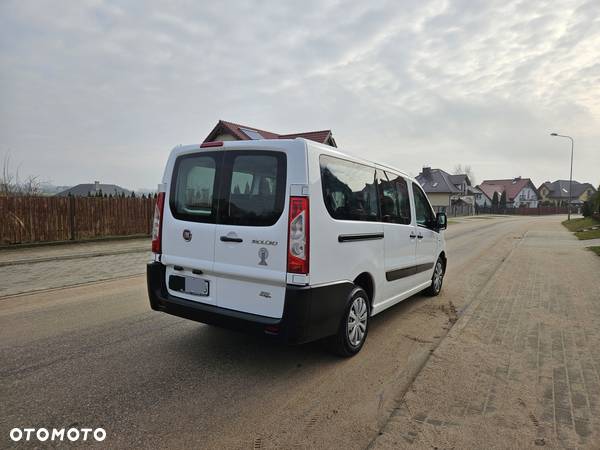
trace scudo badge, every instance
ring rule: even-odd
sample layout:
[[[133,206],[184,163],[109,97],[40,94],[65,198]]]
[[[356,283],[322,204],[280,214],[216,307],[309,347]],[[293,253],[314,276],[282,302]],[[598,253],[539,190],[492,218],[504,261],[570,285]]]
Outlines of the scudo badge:
[[[269,245],[274,246],[278,245],[278,241],[266,240],[259,240],[253,239],[252,242],[253,244],[262,245]]]
[[[187,242],[190,242],[192,238],[192,234],[191,231],[186,229],[187,230],[184,230],[182,235],[184,240]]]

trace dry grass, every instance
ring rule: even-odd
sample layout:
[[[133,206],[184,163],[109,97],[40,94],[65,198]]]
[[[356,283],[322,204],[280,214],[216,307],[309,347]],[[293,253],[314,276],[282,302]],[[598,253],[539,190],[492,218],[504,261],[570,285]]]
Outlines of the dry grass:
[[[575,235],[578,239],[583,240],[600,238],[600,229],[591,230],[586,228],[594,226],[600,226],[600,222],[592,218],[580,218],[562,222],[563,225],[570,231],[575,232]]]
[[[600,223],[594,219],[590,217],[584,218],[573,219],[566,221],[561,222],[569,231],[576,232],[584,228],[590,227],[594,225],[600,225]]]

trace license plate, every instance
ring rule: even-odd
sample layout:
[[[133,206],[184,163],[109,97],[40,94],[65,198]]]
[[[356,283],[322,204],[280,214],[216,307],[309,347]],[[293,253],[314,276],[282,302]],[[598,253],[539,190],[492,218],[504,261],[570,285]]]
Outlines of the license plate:
[[[191,294],[201,296],[209,296],[209,281],[199,278],[189,277],[185,277],[185,292]]]

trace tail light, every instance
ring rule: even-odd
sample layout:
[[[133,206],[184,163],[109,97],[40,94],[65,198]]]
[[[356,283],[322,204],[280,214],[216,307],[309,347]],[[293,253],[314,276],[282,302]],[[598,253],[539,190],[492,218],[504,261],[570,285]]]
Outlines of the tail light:
[[[218,147],[223,146],[223,142],[221,141],[213,141],[209,142],[204,142],[200,145],[200,149],[201,148]]]
[[[164,205],[165,195],[163,191],[158,194],[154,212],[153,224],[152,233],[152,253],[161,253],[162,225]]]
[[[308,197],[290,197],[289,220],[289,230],[287,271],[290,273],[308,274],[309,270],[309,201]]]

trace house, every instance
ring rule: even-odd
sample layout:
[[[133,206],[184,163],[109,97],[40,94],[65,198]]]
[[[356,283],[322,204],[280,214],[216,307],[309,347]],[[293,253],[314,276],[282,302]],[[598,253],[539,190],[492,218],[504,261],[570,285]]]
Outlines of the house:
[[[564,205],[568,204],[569,196],[569,180],[558,180],[553,182],[545,181],[538,189],[540,200],[545,203],[550,203],[556,206]],[[581,205],[592,197],[596,193],[596,189],[591,183],[583,183],[573,180],[572,183],[571,204],[577,205]]]
[[[538,192],[530,178],[524,178],[518,177],[513,179],[487,180],[484,181],[477,187],[491,199],[493,199],[494,192],[498,193],[499,200],[503,192],[506,192],[506,207],[529,207],[534,208],[538,206]]]
[[[492,206],[492,198],[489,197],[484,191],[479,188],[479,186],[474,186],[473,189],[476,206],[479,208],[488,208]]]
[[[56,194],[56,196],[75,196],[82,197],[91,195],[94,196],[107,194],[106,195],[120,196],[123,195],[128,196],[132,195],[130,191],[114,184],[102,184],[98,181],[93,182],[95,183],[79,184]]]
[[[297,137],[308,139],[320,143],[335,147],[337,146],[332,134],[332,130],[324,130],[318,131],[283,134],[274,133],[249,126],[228,122],[220,119],[217,124],[203,142],[242,140],[275,139],[293,139]]]
[[[460,192],[460,196],[462,197],[466,196],[473,195],[473,190],[470,179],[469,179],[468,175],[464,174],[457,174],[453,175],[448,175],[449,179],[453,184]]]
[[[469,209],[474,207],[474,195],[470,180],[466,174],[452,175],[441,169],[433,169],[430,167],[423,167],[422,171],[416,178],[425,192],[426,192],[432,205],[436,211],[445,211],[448,207],[456,205]]]

